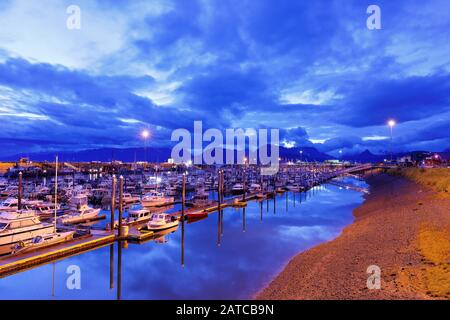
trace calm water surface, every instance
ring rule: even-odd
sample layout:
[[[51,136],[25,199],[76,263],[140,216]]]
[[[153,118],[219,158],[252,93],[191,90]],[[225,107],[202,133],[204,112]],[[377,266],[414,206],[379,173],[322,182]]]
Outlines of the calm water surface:
[[[352,210],[363,202],[362,193],[330,185],[325,185],[301,194],[290,193],[277,196],[276,201],[262,202],[249,201],[247,209],[226,208],[223,212],[223,230],[219,228],[217,212],[202,221],[184,225],[184,268],[182,264],[182,226],[173,232],[158,239],[140,245],[131,243],[125,248],[119,248],[119,243],[20,273],[0,280],[0,299],[118,299],[216,299],[249,299],[271,281],[296,254],[322,242],[335,238],[347,224],[353,221]],[[66,283],[69,276],[66,271],[70,265],[79,265],[81,272],[81,290],[68,290]],[[351,178],[346,178],[346,182],[364,186],[364,182]],[[222,233],[218,246],[218,232]]]

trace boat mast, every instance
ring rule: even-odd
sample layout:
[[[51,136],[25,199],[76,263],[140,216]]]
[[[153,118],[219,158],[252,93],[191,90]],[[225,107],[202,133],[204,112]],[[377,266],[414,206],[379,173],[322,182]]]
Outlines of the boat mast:
[[[56,159],[55,182],[55,200],[54,217],[54,231],[56,234],[56,228],[57,210],[57,201],[58,183],[58,155],[56,155]]]

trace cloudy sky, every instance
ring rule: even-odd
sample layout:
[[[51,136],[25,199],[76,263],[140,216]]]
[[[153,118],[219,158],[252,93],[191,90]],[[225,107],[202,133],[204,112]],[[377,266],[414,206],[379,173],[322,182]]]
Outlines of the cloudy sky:
[[[313,146],[330,154],[359,152],[368,149],[377,154],[388,150],[389,130],[385,123],[392,118],[399,123],[394,129],[394,144],[397,151],[424,149],[439,151],[450,148],[450,2],[446,0],[418,1],[310,0],[129,0],[40,0],[1,0],[0,5],[0,155],[28,152],[116,147],[141,146],[140,131],[148,127],[152,133],[151,144],[155,146],[167,145],[175,128],[192,129],[194,120],[202,120],[205,128],[280,128],[285,146]],[[382,30],[370,30],[366,27],[367,7],[375,3],[381,8]],[[67,7],[73,3],[81,8],[81,30],[67,29]]]

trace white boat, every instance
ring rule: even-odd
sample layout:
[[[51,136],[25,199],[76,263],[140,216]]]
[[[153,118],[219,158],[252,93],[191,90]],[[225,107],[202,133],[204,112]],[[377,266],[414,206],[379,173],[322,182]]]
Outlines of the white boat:
[[[286,188],[290,191],[296,192],[300,192],[303,191],[304,187],[297,183],[293,183],[295,184],[288,185]]]
[[[141,200],[141,202],[142,206],[147,207],[154,207],[168,205],[173,203],[174,201],[174,197],[168,197],[163,194],[164,193],[154,191],[150,193],[143,196]]]
[[[148,210],[144,209],[141,209],[137,210],[131,210],[128,212],[128,216],[126,220],[126,223],[136,223],[143,222],[147,221],[152,218],[153,213],[152,213]]]
[[[163,213],[159,214],[155,214],[153,215],[151,220],[147,223],[146,228],[147,230],[154,231],[164,230],[178,226],[179,222],[176,218],[170,215]]]
[[[13,212],[18,210],[18,199],[16,198],[7,198],[7,199],[0,203],[0,212]]]
[[[26,241],[40,235],[50,233],[54,231],[54,224],[42,223],[37,215],[32,211],[18,211],[16,212],[8,212],[0,213],[0,246],[9,246],[21,241]]]
[[[28,241],[21,241],[11,246],[11,254],[15,254],[26,253],[34,250],[43,248],[61,243],[72,240],[75,233],[75,231],[68,231],[70,232],[55,233],[45,234],[39,235],[35,237]]]
[[[250,185],[249,189],[250,193],[262,192],[261,191],[262,189],[260,184],[258,184],[254,183]]]
[[[49,203],[42,202],[38,201],[40,202],[27,202],[23,207],[27,210],[32,210],[36,212],[36,213],[40,218],[42,220],[48,219],[53,217],[55,212],[55,204],[53,203],[47,202]],[[63,211],[59,205],[57,204],[56,208],[59,215],[63,213]]]
[[[125,205],[132,204],[139,202],[139,197],[135,197],[133,196],[129,193],[124,193],[122,197],[123,201],[123,202]]]
[[[63,224],[72,224],[84,222],[93,219],[99,215],[101,209],[95,209],[88,206],[87,195],[78,195],[71,198],[70,208],[67,213],[58,219],[59,222]]]
[[[209,193],[203,188],[199,188],[196,193],[193,197],[192,200],[187,203],[188,206],[200,207],[205,206],[213,202],[210,200],[209,199]]]
[[[244,192],[244,188],[242,184],[238,183],[233,186],[231,192],[232,190],[232,194],[243,194]]]
[[[177,188],[173,186],[169,186],[165,189],[166,190],[165,193],[167,196],[176,196],[177,194]]]

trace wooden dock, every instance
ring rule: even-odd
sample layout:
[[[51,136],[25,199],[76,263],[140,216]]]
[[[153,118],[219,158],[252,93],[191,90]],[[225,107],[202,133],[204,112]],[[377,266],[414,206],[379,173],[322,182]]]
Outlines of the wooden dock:
[[[91,236],[79,238],[69,242],[40,250],[21,255],[8,256],[0,259],[0,278],[2,278],[26,270],[31,269],[50,262],[54,262],[65,258],[96,249],[114,242],[116,235],[110,232],[93,230]]]

